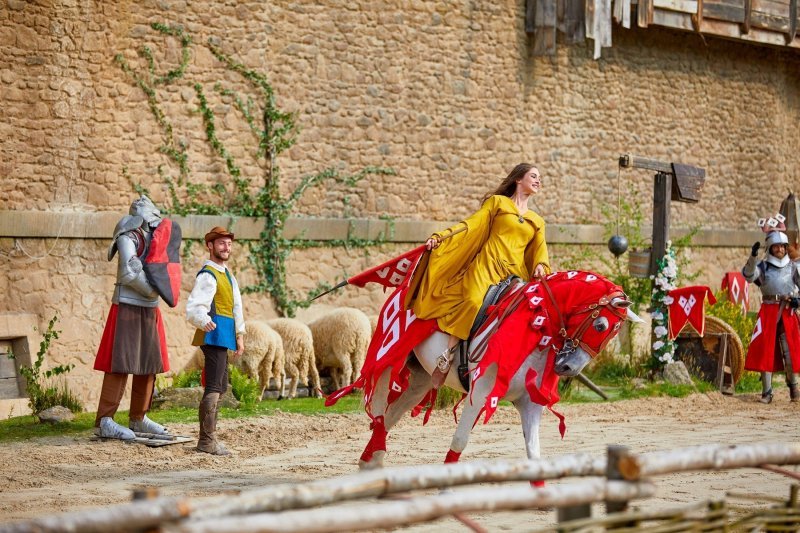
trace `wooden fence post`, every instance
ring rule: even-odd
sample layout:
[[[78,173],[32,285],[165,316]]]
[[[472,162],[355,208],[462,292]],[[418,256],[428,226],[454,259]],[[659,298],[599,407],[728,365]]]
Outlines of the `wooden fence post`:
[[[630,455],[629,447],[617,445],[609,445],[607,449],[607,457],[606,476],[608,480],[625,480],[620,470],[620,461]],[[606,500],[605,503],[607,514],[622,512],[628,510],[628,501],[619,502]]]

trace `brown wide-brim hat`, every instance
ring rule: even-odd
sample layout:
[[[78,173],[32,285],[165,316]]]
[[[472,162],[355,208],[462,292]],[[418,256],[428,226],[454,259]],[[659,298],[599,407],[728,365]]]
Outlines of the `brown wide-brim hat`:
[[[223,227],[218,226],[213,228],[206,234],[204,238],[206,243],[212,242],[219,238],[229,238],[234,241],[234,233],[229,232]]]

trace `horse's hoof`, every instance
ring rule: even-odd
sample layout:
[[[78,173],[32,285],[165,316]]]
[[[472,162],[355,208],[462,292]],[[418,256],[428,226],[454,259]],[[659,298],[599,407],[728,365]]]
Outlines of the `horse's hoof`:
[[[279,401],[283,400],[284,399],[286,398],[282,395],[279,395],[277,399]]]
[[[372,457],[369,461],[359,460],[359,469],[363,471],[369,470],[373,470],[378,469],[383,467],[383,460],[385,455],[385,451],[378,450],[374,452]]]

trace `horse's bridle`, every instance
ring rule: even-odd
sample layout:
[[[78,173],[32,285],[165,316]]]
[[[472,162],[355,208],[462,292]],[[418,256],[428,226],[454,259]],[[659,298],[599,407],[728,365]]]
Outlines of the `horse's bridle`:
[[[565,356],[575,351],[579,346],[593,358],[600,352],[613,337],[608,335],[596,351],[582,341],[582,336],[600,314],[601,310],[605,308],[614,315],[625,321],[627,317],[627,311],[621,311],[612,305],[613,298],[626,297],[623,291],[615,291],[603,296],[595,303],[590,304],[575,313],[580,314],[586,313],[586,317],[581,322],[571,336],[567,332],[562,313],[549,285],[543,276],[539,281],[544,287],[556,311],[559,322],[559,334],[563,339],[563,346],[557,350],[557,357]],[[618,322],[613,328],[619,329],[622,322]]]

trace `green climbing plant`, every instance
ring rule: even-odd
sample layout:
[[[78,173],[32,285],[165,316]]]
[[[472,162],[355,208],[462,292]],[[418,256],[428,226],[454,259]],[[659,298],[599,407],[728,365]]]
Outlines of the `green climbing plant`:
[[[202,45],[219,61],[225,71],[237,74],[245,82],[250,94],[243,94],[219,80],[209,88],[201,83],[184,80],[194,41],[182,28],[154,22],[150,27],[165,38],[177,39],[181,48],[180,60],[177,66],[162,73],[158,70],[154,52],[144,45],[137,52],[147,67],[136,70],[121,53],[115,57],[117,64],[146,95],[147,104],[161,131],[162,143],[158,150],[170,161],[169,167],[158,166],[158,175],[165,184],[169,199],[168,211],[176,214],[229,215],[236,217],[262,217],[264,224],[258,241],[249,242],[249,260],[257,274],[257,282],[243,288],[244,293],[263,292],[270,295],[278,312],[286,316],[293,316],[298,308],[309,305],[310,298],[328,287],[322,283],[304,295],[287,287],[286,262],[293,250],[326,246],[366,248],[384,243],[394,229],[389,223],[389,232],[374,239],[357,239],[350,236],[343,240],[325,241],[286,238],[283,231],[287,220],[306,191],[326,181],[338,182],[352,188],[369,175],[395,174],[393,169],[369,166],[353,173],[346,173],[332,167],[305,175],[286,197],[280,194],[282,176],[278,161],[279,155],[295,144],[298,132],[295,114],[283,110],[277,105],[274,89],[265,74],[249,68],[225,52],[218,39],[210,39]],[[206,141],[215,155],[224,161],[226,172],[230,179],[210,185],[192,181],[189,154],[186,144],[177,140],[174,128],[159,99],[159,88],[177,83],[186,83],[194,92],[195,111],[202,118]],[[218,134],[216,114],[208,99],[211,93],[226,101],[244,118],[257,143],[254,156],[263,169],[263,176],[247,176]],[[136,191],[142,193],[148,192],[123,169],[123,173]]]
[[[59,365],[47,370],[42,370],[44,359],[50,348],[53,341],[57,339],[61,331],[56,329],[57,316],[53,316],[49,322],[47,328],[43,333],[36,359],[31,366],[19,365],[18,370],[25,380],[26,384],[26,393],[29,399],[29,406],[35,415],[49,408],[60,405],[67,408],[76,413],[82,412],[84,408],[80,400],[70,391],[62,377],[74,368],[75,364]],[[8,356],[14,360],[15,357],[13,353]]]

